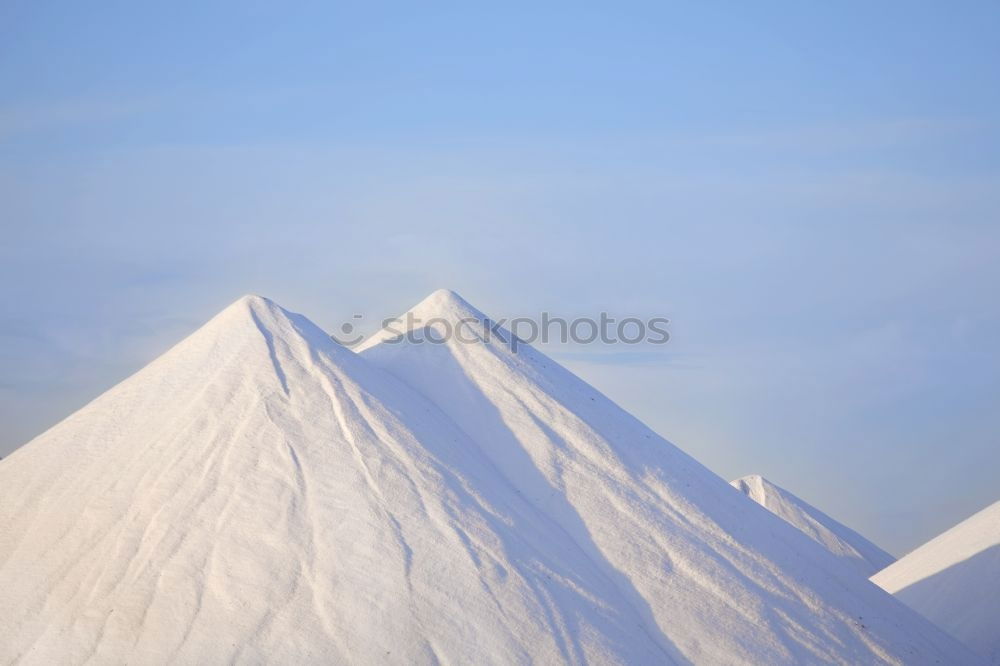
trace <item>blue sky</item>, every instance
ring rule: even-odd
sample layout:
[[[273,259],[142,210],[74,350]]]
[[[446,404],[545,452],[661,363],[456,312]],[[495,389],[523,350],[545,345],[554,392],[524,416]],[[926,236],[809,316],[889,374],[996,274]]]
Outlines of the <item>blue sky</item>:
[[[8,452],[149,361],[242,293],[260,292],[332,329],[358,312],[370,323],[400,312],[437,287],[451,287],[494,317],[536,314],[669,316],[673,338],[667,346],[639,354],[595,347],[551,349],[568,366],[725,477],[761,472],[900,554],[998,497],[1000,380],[1000,299],[1000,7],[995,3],[549,3],[501,4],[265,3],[11,3],[0,5],[0,232],[0,454]]]

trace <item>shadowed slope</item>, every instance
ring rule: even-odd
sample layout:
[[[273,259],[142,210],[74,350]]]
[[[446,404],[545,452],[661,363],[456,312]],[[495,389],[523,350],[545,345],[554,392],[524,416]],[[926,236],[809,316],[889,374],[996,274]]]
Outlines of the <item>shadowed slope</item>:
[[[734,489],[550,359],[525,344],[515,354],[506,343],[510,333],[488,336],[486,317],[453,292],[437,291],[410,311],[414,333],[409,341],[397,328],[380,333],[360,347],[363,356],[429,397],[464,430],[518,492],[565,529],[627,597],[644,599],[648,616],[684,658],[696,663],[964,663],[976,660],[946,635],[865,581],[810,539],[764,509],[740,496]],[[430,333],[436,341],[461,324],[466,331],[439,344],[416,342]]]

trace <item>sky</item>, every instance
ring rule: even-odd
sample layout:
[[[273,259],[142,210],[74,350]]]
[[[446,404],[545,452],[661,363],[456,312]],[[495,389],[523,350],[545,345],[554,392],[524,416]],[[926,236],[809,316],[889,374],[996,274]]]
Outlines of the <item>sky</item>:
[[[1000,298],[1000,6],[996,2],[686,3],[69,3],[8,0],[0,6],[0,455],[5,455],[149,362],[243,293],[260,293],[332,330],[349,320],[371,328],[445,286],[493,316],[663,316],[671,319],[669,344],[656,347],[553,345],[542,348],[726,479],[759,472],[899,555],[999,498],[1000,442]]]

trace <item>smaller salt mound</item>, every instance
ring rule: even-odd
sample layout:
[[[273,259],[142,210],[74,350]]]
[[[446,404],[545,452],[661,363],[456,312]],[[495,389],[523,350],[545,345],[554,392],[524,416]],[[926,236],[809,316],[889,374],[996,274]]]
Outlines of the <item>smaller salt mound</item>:
[[[921,546],[870,579],[946,630],[996,665],[1000,663],[1000,500]]]
[[[753,500],[800,530],[867,578],[893,563],[895,558],[856,532],[825,514],[793,494],[758,475],[747,475],[730,483]]]

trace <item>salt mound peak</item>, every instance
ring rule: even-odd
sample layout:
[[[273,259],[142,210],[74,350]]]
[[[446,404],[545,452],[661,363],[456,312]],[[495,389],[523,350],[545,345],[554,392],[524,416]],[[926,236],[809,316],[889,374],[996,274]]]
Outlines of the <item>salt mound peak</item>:
[[[282,308],[269,298],[255,294],[245,294],[237,299],[227,306],[210,320],[210,324],[214,321],[216,326],[231,325],[238,325],[242,322],[253,321],[253,317],[264,317],[269,321],[292,314]]]
[[[442,288],[434,291],[410,310],[414,313],[421,313],[434,316],[454,315],[486,317],[454,290]]]
[[[299,327],[306,328],[315,327],[300,315],[286,310],[269,298],[254,294],[247,294],[240,297],[221,310],[206,323],[177,345],[190,345],[196,342],[203,342],[212,336],[228,333],[241,332],[260,336],[264,331],[282,332],[287,333]],[[297,319],[299,326],[294,323]]]
[[[441,324],[447,324],[448,331],[436,331],[436,335],[448,335],[452,337],[457,326],[467,326],[472,322],[478,322],[472,329],[464,328],[462,334],[475,335],[478,328],[488,320],[487,316],[473,306],[455,291],[443,288],[434,291],[409,310],[391,325],[377,332],[356,346],[353,350],[360,353],[382,342],[397,339],[400,333],[427,328],[439,329]]]
[[[241,336],[248,341],[265,344],[273,357],[276,344],[297,344],[301,350],[311,346],[337,358],[339,363],[356,363],[354,354],[338,343],[325,332],[303,315],[287,310],[269,298],[255,294],[247,294],[238,298],[177,346],[233,344],[235,337]],[[210,339],[218,336],[225,336],[226,341]]]

